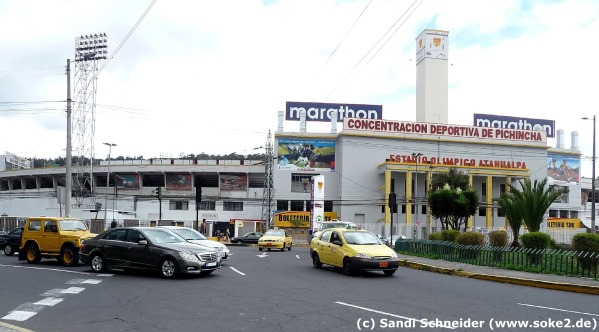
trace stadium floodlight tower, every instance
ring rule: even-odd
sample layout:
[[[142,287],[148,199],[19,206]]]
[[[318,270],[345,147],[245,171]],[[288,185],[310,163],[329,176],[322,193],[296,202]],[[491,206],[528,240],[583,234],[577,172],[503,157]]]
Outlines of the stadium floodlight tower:
[[[76,201],[76,206],[83,208],[89,207],[94,209],[96,204],[93,176],[94,143],[95,129],[97,78],[101,62],[107,59],[107,37],[105,33],[81,36],[75,39],[75,63],[74,86],[74,97],[75,106],[73,112],[72,131],[74,139],[74,154],[75,170],[73,174],[73,191]]]

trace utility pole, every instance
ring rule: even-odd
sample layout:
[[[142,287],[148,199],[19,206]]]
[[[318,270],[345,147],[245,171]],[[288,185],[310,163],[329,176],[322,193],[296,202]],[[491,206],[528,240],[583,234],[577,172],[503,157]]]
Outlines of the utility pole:
[[[72,182],[72,174],[71,163],[72,157],[71,134],[72,127],[71,118],[71,101],[70,70],[70,59],[67,59],[67,66],[66,70],[67,80],[67,135],[66,158],[66,164],[65,195],[65,216],[70,218],[71,210],[71,204]]]

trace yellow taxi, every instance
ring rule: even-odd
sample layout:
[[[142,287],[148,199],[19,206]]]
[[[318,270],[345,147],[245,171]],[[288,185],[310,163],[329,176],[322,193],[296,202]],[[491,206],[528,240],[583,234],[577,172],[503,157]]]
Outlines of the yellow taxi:
[[[282,252],[286,249],[291,250],[292,246],[292,237],[285,230],[277,229],[271,229],[266,231],[258,241],[259,252],[266,248],[267,250],[276,249],[280,249]]]
[[[323,231],[316,237],[311,240],[310,247],[310,254],[315,268],[320,268],[325,264],[342,268],[345,275],[352,275],[359,271],[383,271],[386,276],[390,276],[394,274],[399,266],[399,260],[395,251],[380,241],[378,237],[372,233],[365,230],[338,228],[331,228]]]

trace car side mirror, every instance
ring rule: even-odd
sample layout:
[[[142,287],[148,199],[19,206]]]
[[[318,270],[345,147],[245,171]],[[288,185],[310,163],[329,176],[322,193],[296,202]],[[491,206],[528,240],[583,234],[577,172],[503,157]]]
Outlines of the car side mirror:
[[[340,240],[336,239],[332,241],[333,244],[341,246],[342,245],[342,241]]]
[[[139,242],[138,240],[138,245],[142,245],[146,246],[148,245],[148,241],[146,240],[140,240]]]

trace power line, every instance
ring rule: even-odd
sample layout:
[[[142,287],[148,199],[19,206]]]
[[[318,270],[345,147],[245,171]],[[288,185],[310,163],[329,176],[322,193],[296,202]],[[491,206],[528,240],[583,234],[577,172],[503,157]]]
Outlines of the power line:
[[[117,47],[112,55],[103,65],[100,69],[99,68],[98,74],[106,67],[119,51],[139,25],[153,6],[157,0],[153,0],[138,20],[132,28],[121,42]]]

